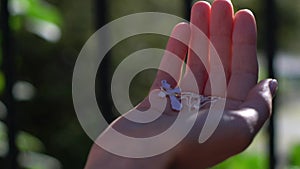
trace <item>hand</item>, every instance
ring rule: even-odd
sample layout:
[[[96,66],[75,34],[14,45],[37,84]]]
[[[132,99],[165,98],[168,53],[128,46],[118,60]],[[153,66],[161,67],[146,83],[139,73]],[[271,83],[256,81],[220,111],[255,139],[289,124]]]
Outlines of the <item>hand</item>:
[[[201,94],[207,96],[214,95],[222,97],[226,97],[226,103],[224,111],[216,129],[210,138],[203,143],[198,142],[199,135],[209,114],[209,110],[204,108],[201,109],[196,117],[194,126],[185,138],[175,147],[167,152],[153,157],[141,159],[127,158],[114,155],[95,145],[92,149],[88,160],[86,168],[131,168],[158,168],[163,169],[172,168],[206,168],[214,165],[244,150],[250,144],[257,133],[271,114],[272,97],[275,93],[277,88],[277,84],[276,80],[268,79],[264,80],[257,84],[258,73],[258,69],[256,49],[256,25],[254,15],[248,10],[240,10],[234,15],[231,2],[227,0],[215,0],[211,7],[208,3],[202,1],[194,4],[191,13],[191,24],[183,23],[177,25],[172,32],[172,36],[176,38],[170,38],[166,50],[176,55],[182,62],[175,62],[173,57],[167,51],[161,62],[160,70],[166,70],[165,72],[159,71],[151,89],[152,94],[160,88],[162,79],[170,83],[172,87],[179,86],[182,90]],[[168,99],[167,107],[161,117],[154,121],[148,124],[138,124],[130,121],[123,117],[118,118],[99,138],[99,140],[106,140],[113,146],[122,149],[129,148],[122,140],[109,140],[109,134],[111,131],[112,127],[125,134],[136,138],[153,136],[164,131],[176,120],[178,112],[172,110],[171,106]],[[219,56],[222,63],[225,75],[223,79],[218,73],[217,68],[213,63],[212,56],[213,54],[211,46],[207,40],[197,36],[197,29],[190,25],[194,25],[208,37]],[[135,109],[128,112],[125,116],[129,116],[135,113],[139,110],[146,110],[149,106],[149,99],[147,98]],[[159,97],[155,98],[150,107],[159,108],[162,104]],[[183,77],[181,75],[183,62],[187,55],[187,69]],[[159,144],[164,145],[174,138],[163,139],[158,141]],[[193,87],[193,76],[195,77],[198,88]],[[143,145],[140,151],[147,151],[148,145]],[[177,40],[177,38],[189,44],[188,46]],[[149,109],[147,113],[155,113],[153,109]],[[186,119],[183,123],[189,123],[191,119]],[[185,109],[179,113],[187,113]],[[212,88],[217,89],[212,93]],[[190,49],[198,49],[194,52]],[[212,84],[213,81],[218,83]]]

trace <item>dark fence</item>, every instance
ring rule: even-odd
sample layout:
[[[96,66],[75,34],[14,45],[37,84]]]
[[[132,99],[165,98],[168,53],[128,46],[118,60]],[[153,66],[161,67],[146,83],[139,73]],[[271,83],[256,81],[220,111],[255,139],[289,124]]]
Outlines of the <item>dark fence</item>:
[[[1,0],[1,31],[2,39],[1,43],[2,51],[2,56],[3,60],[2,67],[4,73],[5,81],[6,81],[3,101],[7,108],[7,112],[6,123],[8,127],[8,134],[9,152],[6,159],[7,163],[7,168],[13,169],[17,169],[17,161],[16,163],[17,155],[17,150],[15,141],[16,139],[16,130],[15,119],[16,115],[15,108],[15,102],[14,98],[12,94],[12,89],[15,82],[14,55],[13,57],[12,35],[11,30],[9,24],[9,20],[10,16],[8,8],[8,0]]]
[[[266,32],[265,39],[266,47],[265,51],[268,63],[268,76],[271,78],[276,78],[274,67],[274,59],[276,54],[277,48],[277,22],[276,18],[278,18],[277,10],[275,0],[267,0],[261,2],[264,3],[265,10],[265,14]],[[269,134],[269,168],[271,169],[275,169],[277,164],[276,147],[276,114],[276,99],[275,97],[273,104],[273,110],[272,115],[270,119],[268,130]]]

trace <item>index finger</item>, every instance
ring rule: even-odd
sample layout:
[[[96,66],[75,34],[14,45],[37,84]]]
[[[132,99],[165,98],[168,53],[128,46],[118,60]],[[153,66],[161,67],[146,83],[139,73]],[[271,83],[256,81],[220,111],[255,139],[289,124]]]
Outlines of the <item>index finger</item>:
[[[178,83],[180,79],[182,71],[182,67],[188,50],[188,44],[190,37],[190,29],[189,24],[185,23],[178,23],[174,28],[172,32],[166,47],[165,53],[162,59],[158,70],[157,75],[152,85],[151,89],[159,89],[161,85],[161,80],[166,80],[173,87],[177,86]]]

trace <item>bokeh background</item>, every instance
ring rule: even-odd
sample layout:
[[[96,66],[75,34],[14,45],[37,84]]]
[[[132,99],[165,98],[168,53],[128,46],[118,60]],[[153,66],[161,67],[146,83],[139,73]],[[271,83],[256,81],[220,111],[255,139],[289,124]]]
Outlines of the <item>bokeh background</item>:
[[[9,24],[11,30],[12,42],[11,58],[13,57],[14,82],[12,88],[12,92],[15,103],[14,107],[15,111],[16,143],[18,154],[16,163],[20,168],[29,169],[75,169],[83,168],[92,142],[84,132],[77,119],[72,102],[72,74],[76,59],[85,42],[103,24],[128,14],[151,11],[168,13],[184,18],[188,18],[188,7],[185,0],[107,0],[105,7],[103,1],[93,0],[8,0],[8,7],[10,15]],[[268,76],[268,59],[267,50],[269,43],[265,37],[270,31],[274,31],[275,51],[273,66],[274,66],[274,75],[278,78],[280,86],[275,107],[276,114],[275,123],[275,144],[278,168],[295,169],[300,169],[300,89],[300,2],[293,0],[274,0],[277,13],[272,20],[276,21],[273,28],[267,27],[266,3],[270,0],[232,0],[236,10],[244,8],[252,9],[257,19],[258,31],[258,51],[260,67],[260,80]],[[108,54],[107,64],[98,69],[104,69],[106,74],[99,74],[99,77],[107,78],[107,84],[114,70],[121,61],[132,52],[146,48],[165,48],[167,37],[156,35],[146,34],[132,37],[124,40],[115,46]],[[244,153],[230,159],[215,167],[215,169],[263,169],[268,168],[269,139],[267,124],[265,129],[261,131],[252,144]],[[0,109],[0,168],[10,168],[9,152],[9,122],[5,91],[9,86],[9,78],[5,73],[4,56],[0,55],[0,92],[1,96]],[[132,82],[130,90],[131,101],[136,105],[147,93],[150,85],[155,75],[155,70],[147,70],[138,74]],[[98,81],[98,101],[107,100],[103,95],[103,81]],[[5,29],[1,29],[0,42],[5,44]],[[113,119],[117,113],[111,108],[112,116],[107,118]],[[102,13],[106,18],[100,18]],[[0,48],[1,54],[4,49]]]

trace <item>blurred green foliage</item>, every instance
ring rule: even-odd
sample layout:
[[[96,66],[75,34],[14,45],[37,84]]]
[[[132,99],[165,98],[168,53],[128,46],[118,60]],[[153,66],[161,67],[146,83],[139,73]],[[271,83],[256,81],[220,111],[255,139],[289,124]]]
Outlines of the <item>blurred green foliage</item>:
[[[57,8],[45,1],[41,0],[9,0],[9,9],[11,14],[10,23],[11,28],[16,31],[21,30],[23,26],[29,31],[38,35],[48,41],[55,41],[59,40],[60,36],[60,28],[63,24],[61,13],[59,12]],[[56,33],[57,35],[53,34]]]
[[[19,132],[18,136],[16,140],[16,143],[18,148],[21,152],[32,151],[37,152],[41,152],[45,151],[45,148],[42,142],[37,138],[28,133],[24,132]]]
[[[297,145],[292,146],[290,150],[289,159],[289,165],[295,168],[297,167],[300,168],[300,144],[295,144]]]
[[[18,159],[19,165],[21,168],[28,169],[36,169],[37,166],[40,169],[59,169],[57,168],[53,168],[52,165],[59,166],[60,166],[60,163],[54,158],[50,156],[43,154],[45,151],[45,147],[43,143],[36,137],[28,133],[24,132],[20,131],[22,132],[19,132],[16,138],[16,144],[19,151],[19,155]],[[6,125],[0,121],[0,158],[4,158],[8,152],[8,146],[7,129]],[[3,166],[5,165],[0,163],[2,167]]]
[[[225,161],[214,167],[211,168],[213,169],[255,169],[266,169],[268,163],[267,158],[265,154],[260,154],[246,152],[230,158]]]
[[[45,32],[47,27],[41,27],[41,23],[48,23],[48,26],[51,24],[57,25],[57,29],[60,31],[58,26],[62,27],[62,18],[60,13],[57,8],[49,4],[42,0],[9,0],[9,10],[11,14],[10,21],[9,23],[12,30],[17,32],[21,30],[22,28],[27,26],[28,31],[35,33],[46,40],[50,40],[52,39],[47,39],[45,35],[52,32]],[[42,168],[43,169],[53,169],[53,167],[49,167],[53,163],[46,163],[44,162],[50,159],[54,159],[55,158],[46,155],[37,153],[38,152],[45,152],[45,147],[41,140],[34,136],[24,131],[20,131],[17,135],[16,144],[19,151],[19,158],[18,162],[20,167],[30,169]],[[5,124],[0,121],[0,157],[4,158],[8,152],[8,147],[7,128]],[[2,72],[0,72],[0,93],[2,93],[5,86],[5,80],[4,76]],[[24,160],[29,158],[33,158],[32,153],[35,152],[35,157],[44,157],[44,161],[37,161],[33,160],[24,162]],[[0,163],[1,167],[5,165]],[[5,108],[0,110],[5,111]],[[2,53],[1,48],[0,49],[0,53]],[[2,61],[2,54],[0,59]],[[32,22],[33,19],[36,22]],[[3,114],[5,112],[0,112]],[[23,155],[23,159],[21,158]],[[39,165],[36,164],[39,163]]]

